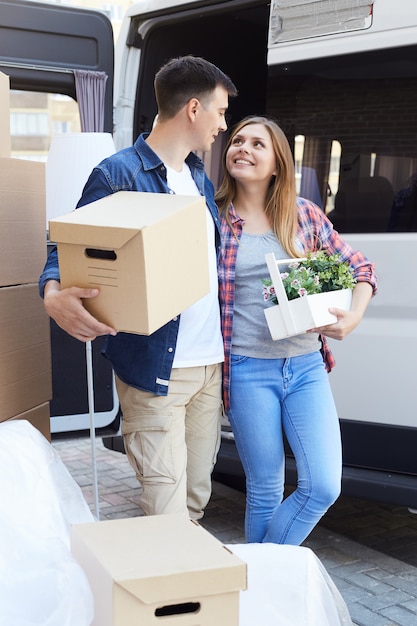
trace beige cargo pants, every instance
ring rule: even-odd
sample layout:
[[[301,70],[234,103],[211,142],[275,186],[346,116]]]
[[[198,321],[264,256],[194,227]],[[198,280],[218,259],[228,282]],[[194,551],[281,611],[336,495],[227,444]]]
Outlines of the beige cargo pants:
[[[187,514],[193,519],[200,519],[211,496],[211,477],[220,444],[220,428],[222,408],[221,395],[221,364],[215,365],[172,369],[168,396],[158,396],[130,387],[116,377],[116,385],[123,414],[122,431],[127,456],[141,486],[140,505],[146,515],[169,514]]]

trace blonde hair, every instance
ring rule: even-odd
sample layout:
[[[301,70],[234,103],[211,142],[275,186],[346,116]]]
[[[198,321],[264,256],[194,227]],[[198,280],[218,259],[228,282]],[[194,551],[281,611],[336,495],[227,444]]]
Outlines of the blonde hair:
[[[277,170],[277,175],[272,178],[265,201],[265,213],[269,218],[273,230],[289,257],[300,257],[300,252],[295,245],[297,226],[297,212],[294,163],[293,156],[287,139],[284,133],[277,123],[268,118],[260,116],[251,116],[240,121],[232,130],[225,149],[222,162],[224,175],[223,180],[216,194],[216,201],[218,205],[220,214],[224,215],[231,229],[233,230],[228,210],[236,195],[236,184],[226,167],[226,154],[235,136],[246,126],[250,124],[261,124],[266,128],[271,138],[274,151],[276,156]]]

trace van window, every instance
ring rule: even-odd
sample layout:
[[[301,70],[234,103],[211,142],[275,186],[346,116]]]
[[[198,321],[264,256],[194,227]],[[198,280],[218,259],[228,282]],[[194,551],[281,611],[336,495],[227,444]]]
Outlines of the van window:
[[[69,132],[80,132],[80,117],[77,102],[68,96],[60,94],[34,92],[11,90],[10,95],[10,120],[12,157],[46,162],[51,140],[53,134]]]
[[[388,49],[327,58],[320,58],[270,67],[268,106],[268,113],[277,119],[290,141],[297,147],[302,136],[302,160],[295,149],[296,166],[301,195],[307,194],[328,213],[337,230],[347,233],[396,232],[417,232],[417,89],[416,46]]]
[[[341,148],[340,143],[336,140],[331,141],[329,173],[327,191],[322,199],[319,188],[317,174],[314,168],[309,167],[304,161],[304,154],[305,138],[302,134],[294,137],[294,157],[297,195],[308,198],[313,201],[328,214],[334,209],[334,197],[338,189],[340,164]]]
[[[309,37],[347,32],[357,30],[368,29],[372,23],[372,10],[373,4],[372,0],[357,0],[351,3],[347,2],[330,2],[326,0],[318,0],[302,3],[298,0],[287,0],[283,2],[273,2],[271,9],[271,20],[269,42],[271,47],[282,42],[304,39]]]

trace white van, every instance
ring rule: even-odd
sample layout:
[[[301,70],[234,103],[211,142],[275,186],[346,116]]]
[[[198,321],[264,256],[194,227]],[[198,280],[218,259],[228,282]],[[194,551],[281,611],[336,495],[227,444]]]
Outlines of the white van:
[[[113,44],[103,15],[53,5],[0,0],[0,69],[10,75],[13,89],[48,89],[74,96],[72,68],[102,69],[109,74],[105,129],[112,132],[118,149],[131,143],[141,131],[150,130],[156,111],[153,87],[154,74],[168,58],[188,53],[205,57],[223,69],[238,87],[239,97],[230,104],[230,125],[249,114],[267,114],[277,119],[294,149],[299,193],[319,204],[346,239],[376,263],[380,287],[360,326],[343,342],[331,342],[337,365],[330,377],[340,417],[344,458],[343,493],[417,508],[417,413],[415,400],[417,337],[417,17],[414,0],[357,0],[347,3],[343,0],[284,0],[270,2],[249,0],[142,1],[128,9],[115,50],[114,99],[110,89],[113,84]],[[55,329],[52,422],[56,431],[81,429],[84,410],[72,405],[76,393],[69,392],[74,365],[67,366],[60,354],[70,343],[75,359],[83,357],[83,351]],[[117,403],[106,363],[97,366],[97,402],[106,404],[102,426],[117,418]],[[232,439],[225,436],[216,471],[220,474],[241,474]],[[221,139],[210,154],[202,155],[214,184],[220,179]],[[58,410],[53,412],[59,388],[65,397]],[[295,480],[294,465],[289,454],[288,480]],[[5,17],[8,21],[7,46],[5,40]]]

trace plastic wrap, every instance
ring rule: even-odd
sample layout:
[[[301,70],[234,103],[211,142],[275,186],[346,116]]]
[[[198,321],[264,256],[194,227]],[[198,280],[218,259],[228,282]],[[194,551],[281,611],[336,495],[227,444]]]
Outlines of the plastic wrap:
[[[310,548],[267,543],[263,544],[233,544],[226,546],[248,564],[248,589],[240,592],[240,615],[239,626],[253,626],[257,623],[266,626],[353,626],[348,609],[341,595],[322,564]]]
[[[70,553],[70,524],[95,521],[80,489],[71,476],[55,450],[43,436],[26,421],[0,422],[0,487],[2,495],[0,502],[0,626],[90,626],[94,615],[93,597],[86,575]],[[248,564],[248,589],[240,593],[240,615],[239,626],[278,626],[348,626],[352,624],[346,604],[320,561],[309,548],[271,544],[234,544],[226,546]]]
[[[95,521],[80,489],[71,476],[54,449],[38,430],[25,420],[0,423],[0,543],[0,626],[89,626],[93,618],[93,597],[85,574],[70,553],[70,524]]]

